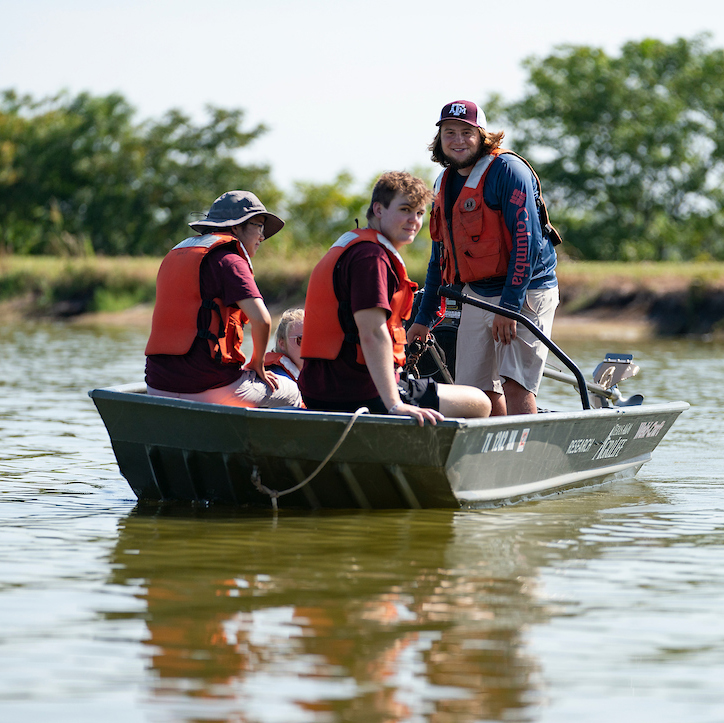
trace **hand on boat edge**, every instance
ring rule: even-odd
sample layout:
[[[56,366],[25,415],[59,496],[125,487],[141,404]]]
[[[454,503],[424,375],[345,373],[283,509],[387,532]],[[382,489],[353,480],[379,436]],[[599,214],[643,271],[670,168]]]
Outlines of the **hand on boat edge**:
[[[428,408],[423,408],[408,404],[400,403],[394,407],[394,414],[400,416],[409,416],[415,419],[420,426],[424,426],[425,421],[428,421],[435,426],[439,420],[444,420],[444,416],[438,411]]]

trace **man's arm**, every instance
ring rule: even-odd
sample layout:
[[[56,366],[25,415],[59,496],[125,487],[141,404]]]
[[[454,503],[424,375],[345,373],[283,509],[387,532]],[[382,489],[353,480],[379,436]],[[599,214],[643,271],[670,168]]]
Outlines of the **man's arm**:
[[[501,305],[513,311],[520,311],[525,300],[525,296],[534,271],[537,265],[543,240],[536,202],[536,197],[539,192],[534,176],[523,160],[511,155],[503,155],[498,158],[489,172],[496,171],[490,190],[486,182],[486,203],[501,210],[505,224],[511,234],[512,246],[505,287],[501,299]],[[488,191],[492,194],[493,198],[488,199]]]
[[[354,312],[354,319],[358,329],[359,337],[366,365],[383,403],[388,410],[394,408],[396,414],[411,416],[423,427],[425,419],[434,424],[444,416],[435,410],[404,404],[400,398],[395,373],[392,340],[386,323],[387,315],[384,309],[375,307]]]
[[[278,389],[278,383],[275,374],[264,369],[264,358],[270,337],[272,324],[270,315],[262,299],[257,297],[253,297],[236,302],[250,321],[253,345],[252,355],[244,368],[255,372],[260,379],[273,389]]]
[[[490,180],[490,190],[486,182],[486,203],[492,207],[500,208],[506,225],[511,234],[512,243],[511,256],[505,285],[500,302],[501,306],[514,311],[521,310],[539,251],[541,242],[541,232],[535,198],[539,190],[530,170],[523,161],[513,156],[505,155],[496,159],[495,166],[491,166],[490,173],[496,173]],[[507,345],[517,337],[517,325],[515,321],[497,314],[493,320],[492,333],[495,340]]]

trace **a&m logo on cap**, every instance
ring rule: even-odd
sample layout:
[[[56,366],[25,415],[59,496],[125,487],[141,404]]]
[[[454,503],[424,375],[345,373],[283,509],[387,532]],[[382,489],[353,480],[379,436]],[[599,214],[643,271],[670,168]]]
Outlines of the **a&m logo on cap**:
[[[446,120],[453,119],[480,128],[485,128],[486,121],[484,112],[472,101],[462,100],[457,100],[446,104],[441,111],[440,118],[436,125],[440,125]]]

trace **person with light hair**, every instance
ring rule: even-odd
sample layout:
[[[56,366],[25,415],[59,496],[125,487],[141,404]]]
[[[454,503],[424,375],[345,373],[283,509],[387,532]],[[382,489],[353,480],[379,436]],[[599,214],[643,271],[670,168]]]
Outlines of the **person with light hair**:
[[[265,357],[265,367],[276,374],[288,377],[296,382],[303,366],[303,360],[301,356],[301,349],[304,315],[304,308],[293,308],[285,310],[280,318],[275,335],[275,343],[273,351],[267,353]]]

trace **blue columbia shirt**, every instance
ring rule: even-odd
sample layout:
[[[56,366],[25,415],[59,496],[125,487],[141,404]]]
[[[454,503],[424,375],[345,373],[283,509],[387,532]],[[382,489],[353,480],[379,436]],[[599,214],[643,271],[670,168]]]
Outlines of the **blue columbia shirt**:
[[[543,236],[536,203],[540,190],[533,174],[524,161],[511,154],[501,154],[491,164],[486,177],[483,192],[484,202],[493,210],[502,211],[505,224],[510,231],[512,240],[511,261],[506,277],[495,277],[468,283],[472,290],[484,297],[501,296],[500,305],[513,311],[521,311],[527,290],[557,287],[555,270],[557,259],[553,245],[547,237]],[[415,322],[431,328],[441,301],[436,293],[442,282],[439,243],[433,241],[431,255],[427,271],[423,297]],[[467,178],[452,170],[445,190],[452,190],[452,195],[445,199],[447,218]],[[529,239],[526,250],[520,242],[519,211],[522,206],[527,210],[527,220],[522,234]],[[517,266],[520,284],[514,286],[511,281]]]

